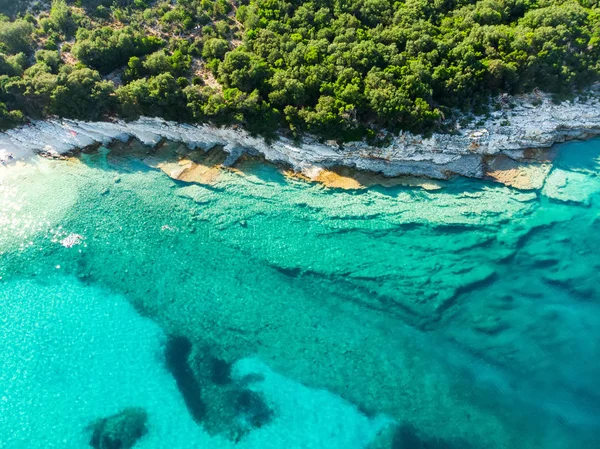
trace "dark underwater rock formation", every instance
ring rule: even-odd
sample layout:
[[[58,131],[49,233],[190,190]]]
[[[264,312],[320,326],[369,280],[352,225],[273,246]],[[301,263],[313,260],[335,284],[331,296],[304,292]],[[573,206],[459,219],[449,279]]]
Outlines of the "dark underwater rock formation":
[[[268,406],[260,394],[251,390],[243,390],[239,392],[236,403],[238,411],[240,412],[251,427],[255,428],[259,428],[268,423],[272,419],[273,411]]]
[[[147,430],[146,424],[147,420],[147,414],[145,410],[141,408],[134,407],[127,408],[116,414],[99,420],[90,426],[93,432],[90,441],[90,446],[96,449],[131,449],[141,437],[146,434]]]
[[[175,379],[187,407],[193,419],[211,435],[220,434],[233,441],[237,442],[253,429],[261,427],[269,423],[274,415],[272,409],[268,406],[261,393],[249,389],[245,378],[240,383],[233,380],[231,374],[231,363],[211,355],[210,348],[196,348],[188,338],[180,336],[171,336],[165,348],[165,359],[167,367]]]
[[[189,357],[192,350],[192,345],[188,338],[177,336],[169,338],[165,350],[165,358],[167,367],[173,376],[181,393],[187,408],[191,416],[197,423],[201,423],[205,416],[206,412],[206,406],[202,400],[202,390],[201,386],[193,372],[189,362]]]
[[[217,385],[226,385],[231,383],[231,364],[225,361],[215,357],[212,357],[210,361],[211,368],[210,373],[210,377],[213,383]]]
[[[452,443],[438,438],[428,439],[421,435],[414,426],[408,424],[404,424],[398,427],[394,435],[391,449],[471,449],[471,447],[465,442]]]

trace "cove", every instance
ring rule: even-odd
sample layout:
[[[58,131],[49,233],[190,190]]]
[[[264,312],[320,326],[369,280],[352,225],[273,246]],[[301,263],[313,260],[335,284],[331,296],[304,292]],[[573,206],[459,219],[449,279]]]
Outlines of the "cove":
[[[524,192],[478,180],[456,179],[433,191],[404,187],[374,187],[359,191],[340,191],[283,177],[274,167],[257,163],[242,172],[225,169],[211,186],[175,181],[126,154],[101,150],[69,161],[36,160],[34,164],[6,169],[0,175],[0,296],[1,302],[0,447],[90,447],[90,424],[129,407],[143,408],[147,414],[147,431],[134,445],[141,448],[245,447],[342,448],[557,448],[594,447],[600,419],[600,361],[599,189],[600,141],[565,143],[542,189]]]

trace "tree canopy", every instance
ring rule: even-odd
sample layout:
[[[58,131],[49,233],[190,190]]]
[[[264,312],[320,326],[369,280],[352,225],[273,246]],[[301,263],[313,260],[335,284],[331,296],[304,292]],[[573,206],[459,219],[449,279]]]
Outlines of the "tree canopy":
[[[372,135],[380,129],[426,132],[436,129],[456,108],[466,111],[481,110],[498,93],[517,93],[539,88],[561,95],[572,93],[600,79],[600,2],[596,0],[185,0],[150,2],[146,0],[77,0],[54,0],[49,11],[31,11],[15,6],[0,6],[7,17],[0,19],[0,122],[5,128],[29,115],[57,114],[68,117],[99,118],[107,114],[133,118],[145,113],[183,121],[209,121],[221,124],[239,123],[253,132],[310,132],[326,138],[353,139]]]

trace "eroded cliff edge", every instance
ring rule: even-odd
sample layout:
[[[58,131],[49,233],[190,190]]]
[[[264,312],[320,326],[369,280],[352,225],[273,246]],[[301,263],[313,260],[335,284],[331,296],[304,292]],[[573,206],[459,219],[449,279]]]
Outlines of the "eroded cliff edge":
[[[472,118],[469,125],[463,128],[457,127],[454,133],[436,133],[427,138],[407,133],[392,137],[386,147],[372,147],[363,142],[351,142],[340,146],[333,142],[322,143],[308,136],[298,143],[284,137],[270,143],[259,137],[254,137],[242,130],[204,125],[186,125],[155,118],[141,118],[136,121],[88,122],[58,119],[32,122],[27,125],[0,134],[0,158],[5,164],[26,158],[35,153],[51,156],[57,156],[100,145],[105,146],[134,139],[151,148],[156,148],[166,140],[181,143],[191,150],[205,151],[220,145],[228,155],[223,164],[232,166],[243,154],[263,157],[268,161],[286,166],[305,177],[316,180],[326,170],[348,167],[356,170],[381,174],[387,177],[420,176],[436,179],[446,179],[455,175],[477,178],[486,178],[524,189],[540,189],[551,168],[552,153],[547,151],[553,144],[575,139],[583,139],[600,134],[600,86],[595,85],[586,96],[555,104],[548,95],[539,92],[517,97],[500,97],[501,108],[485,117]]]

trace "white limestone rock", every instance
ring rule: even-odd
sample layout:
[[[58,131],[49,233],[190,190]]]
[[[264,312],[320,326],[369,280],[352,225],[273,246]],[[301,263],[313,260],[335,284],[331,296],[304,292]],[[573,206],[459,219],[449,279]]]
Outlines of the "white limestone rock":
[[[480,126],[460,129],[454,134],[437,133],[427,138],[406,132],[392,138],[388,146],[382,148],[370,146],[364,142],[351,142],[341,146],[320,143],[313,137],[307,137],[299,144],[283,137],[271,143],[235,128],[219,128],[209,125],[189,125],[169,122],[162,119],[145,117],[133,122],[88,122],[52,119],[32,123],[0,134],[0,150],[18,155],[23,160],[27,154],[36,153],[58,155],[95,144],[108,145],[115,140],[124,142],[133,137],[152,148],[165,140],[181,142],[191,149],[207,150],[217,145],[223,146],[225,151],[231,153],[230,164],[243,153],[260,154],[271,162],[284,164],[299,172],[312,167],[329,168],[337,166],[347,166],[362,170],[382,173],[386,176],[414,175],[445,179],[453,175],[481,178],[487,175],[486,160],[492,156],[504,155],[519,163],[526,158],[526,150],[549,147],[556,143],[571,139],[580,139],[600,134],[600,86],[593,86],[587,99],[554,104],[547,94],[531,94],[512,99],[517,106],[510,110],[504,98],[503,109],[490,114],[488,118],[476,117],[474,121]]]

